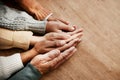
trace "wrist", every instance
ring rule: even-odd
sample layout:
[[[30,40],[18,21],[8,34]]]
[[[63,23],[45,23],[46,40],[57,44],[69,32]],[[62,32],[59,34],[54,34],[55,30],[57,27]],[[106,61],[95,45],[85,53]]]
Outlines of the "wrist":
[[[46,21],[46,33],[48,33],[49,23],[49,21]]]
[[[30,45],[32,45],[32,46],[36,44],[38,42],[43,40],[45,38],[43,37],[32,36],[30,40]]]
[[[23,64],[26,64],[28,62],[38,54],[38,52],[33,49],[30,50],[26,52],[24,52],[20,54],[21,56],[21,57]]]

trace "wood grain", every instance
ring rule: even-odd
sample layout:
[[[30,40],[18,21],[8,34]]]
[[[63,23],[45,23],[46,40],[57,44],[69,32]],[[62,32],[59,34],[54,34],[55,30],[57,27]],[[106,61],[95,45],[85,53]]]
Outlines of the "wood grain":
[[[84,35],[82,39],[82,41],[77,47],[78,50],[75,55],[61,66],[56,70],[43,76],[41,80],[120,80],[120,0],[38,0],[44,7],[52,11],[56,17],[59,17],[69,21],[71,24],[72,25],[77,25],[78,27],[82,27],[84,30]],[[6,51],[0,51],[0,53],[9,53]],[[19,53],[19,50],[16,50],[16,52],[18,51]],[[13,53],[12,51],[9,52]]]
[[[78,26],[78,27],[82,27],[84,30],[84,35],[81,42],[78,47],[78,51],[76,53],[71,59],[66,62],[60,67],[56,70],[50,73],[45,75],[41,80],[120,80],[120,0],[39,0],[40,3],[45,7],[53,12],[56,17],[60,17],[66,20],[70,21],[70,23],[74,25],[74,24]]]

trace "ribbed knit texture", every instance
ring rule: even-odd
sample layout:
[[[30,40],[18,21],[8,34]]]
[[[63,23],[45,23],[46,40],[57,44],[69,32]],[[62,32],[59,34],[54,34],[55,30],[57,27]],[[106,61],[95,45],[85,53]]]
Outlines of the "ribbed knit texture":
[[[12,8],[9,7],[5,5],[0,2],[1,3],[0,6],[0,27],[9,29],[14,30],[21,30],[32,31],[36,33],[44,34],[45,33],[46,25],[46,21],[38,21],[36,20],[25,12],[24,11],[20,11],[16,9]]]
[[[33,34],[31,31],[14,31],[2,28],[0,28],[0,49],[4,49],[17,48],[21,48],[25,50],[27,50],[28,49],[30,45],[30,41]]]
[[[21,60],[20,54],[18,54],[20,53],[16,54],[6,57],[0,56],[0,80],[5,80],[9,77],[14,73],[21,69],[22,67],[23,69],[23,64]]]

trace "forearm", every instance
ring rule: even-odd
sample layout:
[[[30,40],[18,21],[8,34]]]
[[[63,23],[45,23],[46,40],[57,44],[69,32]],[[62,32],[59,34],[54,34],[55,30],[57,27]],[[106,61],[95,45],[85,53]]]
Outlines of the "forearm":
[[[21,59],[24,65],[25,64],[27,63],[38,54],[38,52],[33,49],[30,50],[25,52],[24,52],[19,55],[21,55]]]
[[[21,60],[21,57],[19,53],[9,56],[0,56],[0,65],[1,63],[0,68],[0,80],[5,80],[9,77],[14,73],[16,72],[22,68],[23,68],[23,64]]]
[[[33,46],[38,42],[45,40],[44,36],[32,36],[30,40],[30,45]]]

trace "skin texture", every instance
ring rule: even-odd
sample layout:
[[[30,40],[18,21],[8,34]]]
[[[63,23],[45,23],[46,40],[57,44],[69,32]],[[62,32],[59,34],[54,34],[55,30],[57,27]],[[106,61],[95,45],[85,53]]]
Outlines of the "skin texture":
[[[46,31],[47,33],[52,32],[57,32],[61,34],[53,33],[47,34],[43,37],[41,37],[33,36],[30,43],[35,46],[30,50],[26,52],[21,53],[21,58],[24,64],[30,61],[31,64],[35,67],[43,74],[44,74],[50,71],[55,69],[59,66],[64,62],[70,58],[75,52],[76,50],[75,46],[81,41],[82,32],[82,28],[81,30],[76,30],[75,26],[70,26],[68,21],[66,21],[62,19],[56,18],[52,16],[51,16],[47,19],[48,21],[46,27]],[[15,0],[21,7],[36,19],[39,20],[44,20],[51,12],[48,10],[44,8],[35,0]],[[29,6],[30,5],[32,6]],[[67,33],[64,33],[65,32]]]
[[[38,42],[44,40],[51,40],[49,41],[58,40],[65,40],[66,43],[72,40],[73,39],[77,38],[78,36],[80,38],[83,34],[83,29],[81,28],[79,29],[74,30],[76,31],[70,32],[66,32],[68,33],[62,32],[58,33],[54,32],[48,33],[45,35],[41,37],[39,36],[32,36],[30,41],[30,45],[34,45]]]
[[[39,54],[41,55],[38,55],[32,59],[30,63],[39,70],[40,73],[41,71],[41,74],[44,74],[50,71],[55,69],[61,65],[61,64],[67,60],[75,53],[76,49],[75,47],[70,47],[72,48],[67,49],[63,52],[60,52],[58,49],[54,50],[51,51],[43,55]]]
[[[76,46],[81,40],[82,34],[82,30],[81,32],[81,30],[83,29],[77,30],[72,33],[67,33],[65,34],[68,35],[69,34],[73,36],[69,37],[64,37],[65,33],[60,33],[63,34],[64,34],[64,35],[60,35],[59,33],[55,33],[54,32],[54,37],[52,33],[46,34],[42,39],[39,40],[41,41],[36,42],[36,43],[32,49],[26,52],[21,53],[21,58],[24,64],[31,60],[32,58],[39,54],[42,54],[50,51],[56,49],[60,50],[61,52],[64,51],[69,48],[73,46]],[[52,37],[50,37],[51,35],[52,34]],[[59,34],[59,37],[58,35],[58,34]],[[61,39],[62,37],[62,41]]]
[[[39,37],[41,36],[32,36],[30,41],[30,45],[35,45],[35,43],[42,41],[46,41],[47,40],[51,41],[56,40],[65,40],[69,38],[71,36],[68,34],[64,34],[63,36],[63,33],[61,34],[53,32],[49,33],[46,34],[46,35]]]
[[[33,48],[25,52],[21,53],[21,58],[23,62],[23,64],[25,64],[30,61],[31,64],[35,67],[43,74],[44,74],[50,71],[55,69],[61,65],[61,64],[67,60],[74,54],[77,49],[75,47],[81,40],[82,33],[82,29],[76,29],[76,26],[70,26],[68,21],[66,21],[62,19],[56,18],[52,16],[51,16],[47,19],[48,21],[46,27],[46,32],[49,34],[47,34],[43,37],[32,36],[31,40],[30,44],[34,46]],[[44,20],[51,12],[48,10],[44,8],[35,0],[13,0],[18,3],[21,8],[26,11],[36,19],[39,20]],[[56,33],[48,33],[50,32],[58,32]]]
[[[43,48],[42,50],[40,45],[39,47],[39,42],[37,43],[36,44],[32,49],[25,52],[21,53],[21,57],[23,64],[25,64],[37,55],[40,54],[43,54],[43,53],[41,53],[41,49],[43,52]],[[44,49],[44,53],[45,55],[45,53],[50,51],[56,49],[60,50],[61,52],[73,46],[75,46],[81,41],[78,39],[77,39],[70,41],[70,42],[63,46],[55,48],[52,48]]]
[[[69,24],[65,24],[59,21],[48,21],[46,26],[46,30],[47,34],[49,32],[70,32],[75,30],[75,26],[70,26]]]

